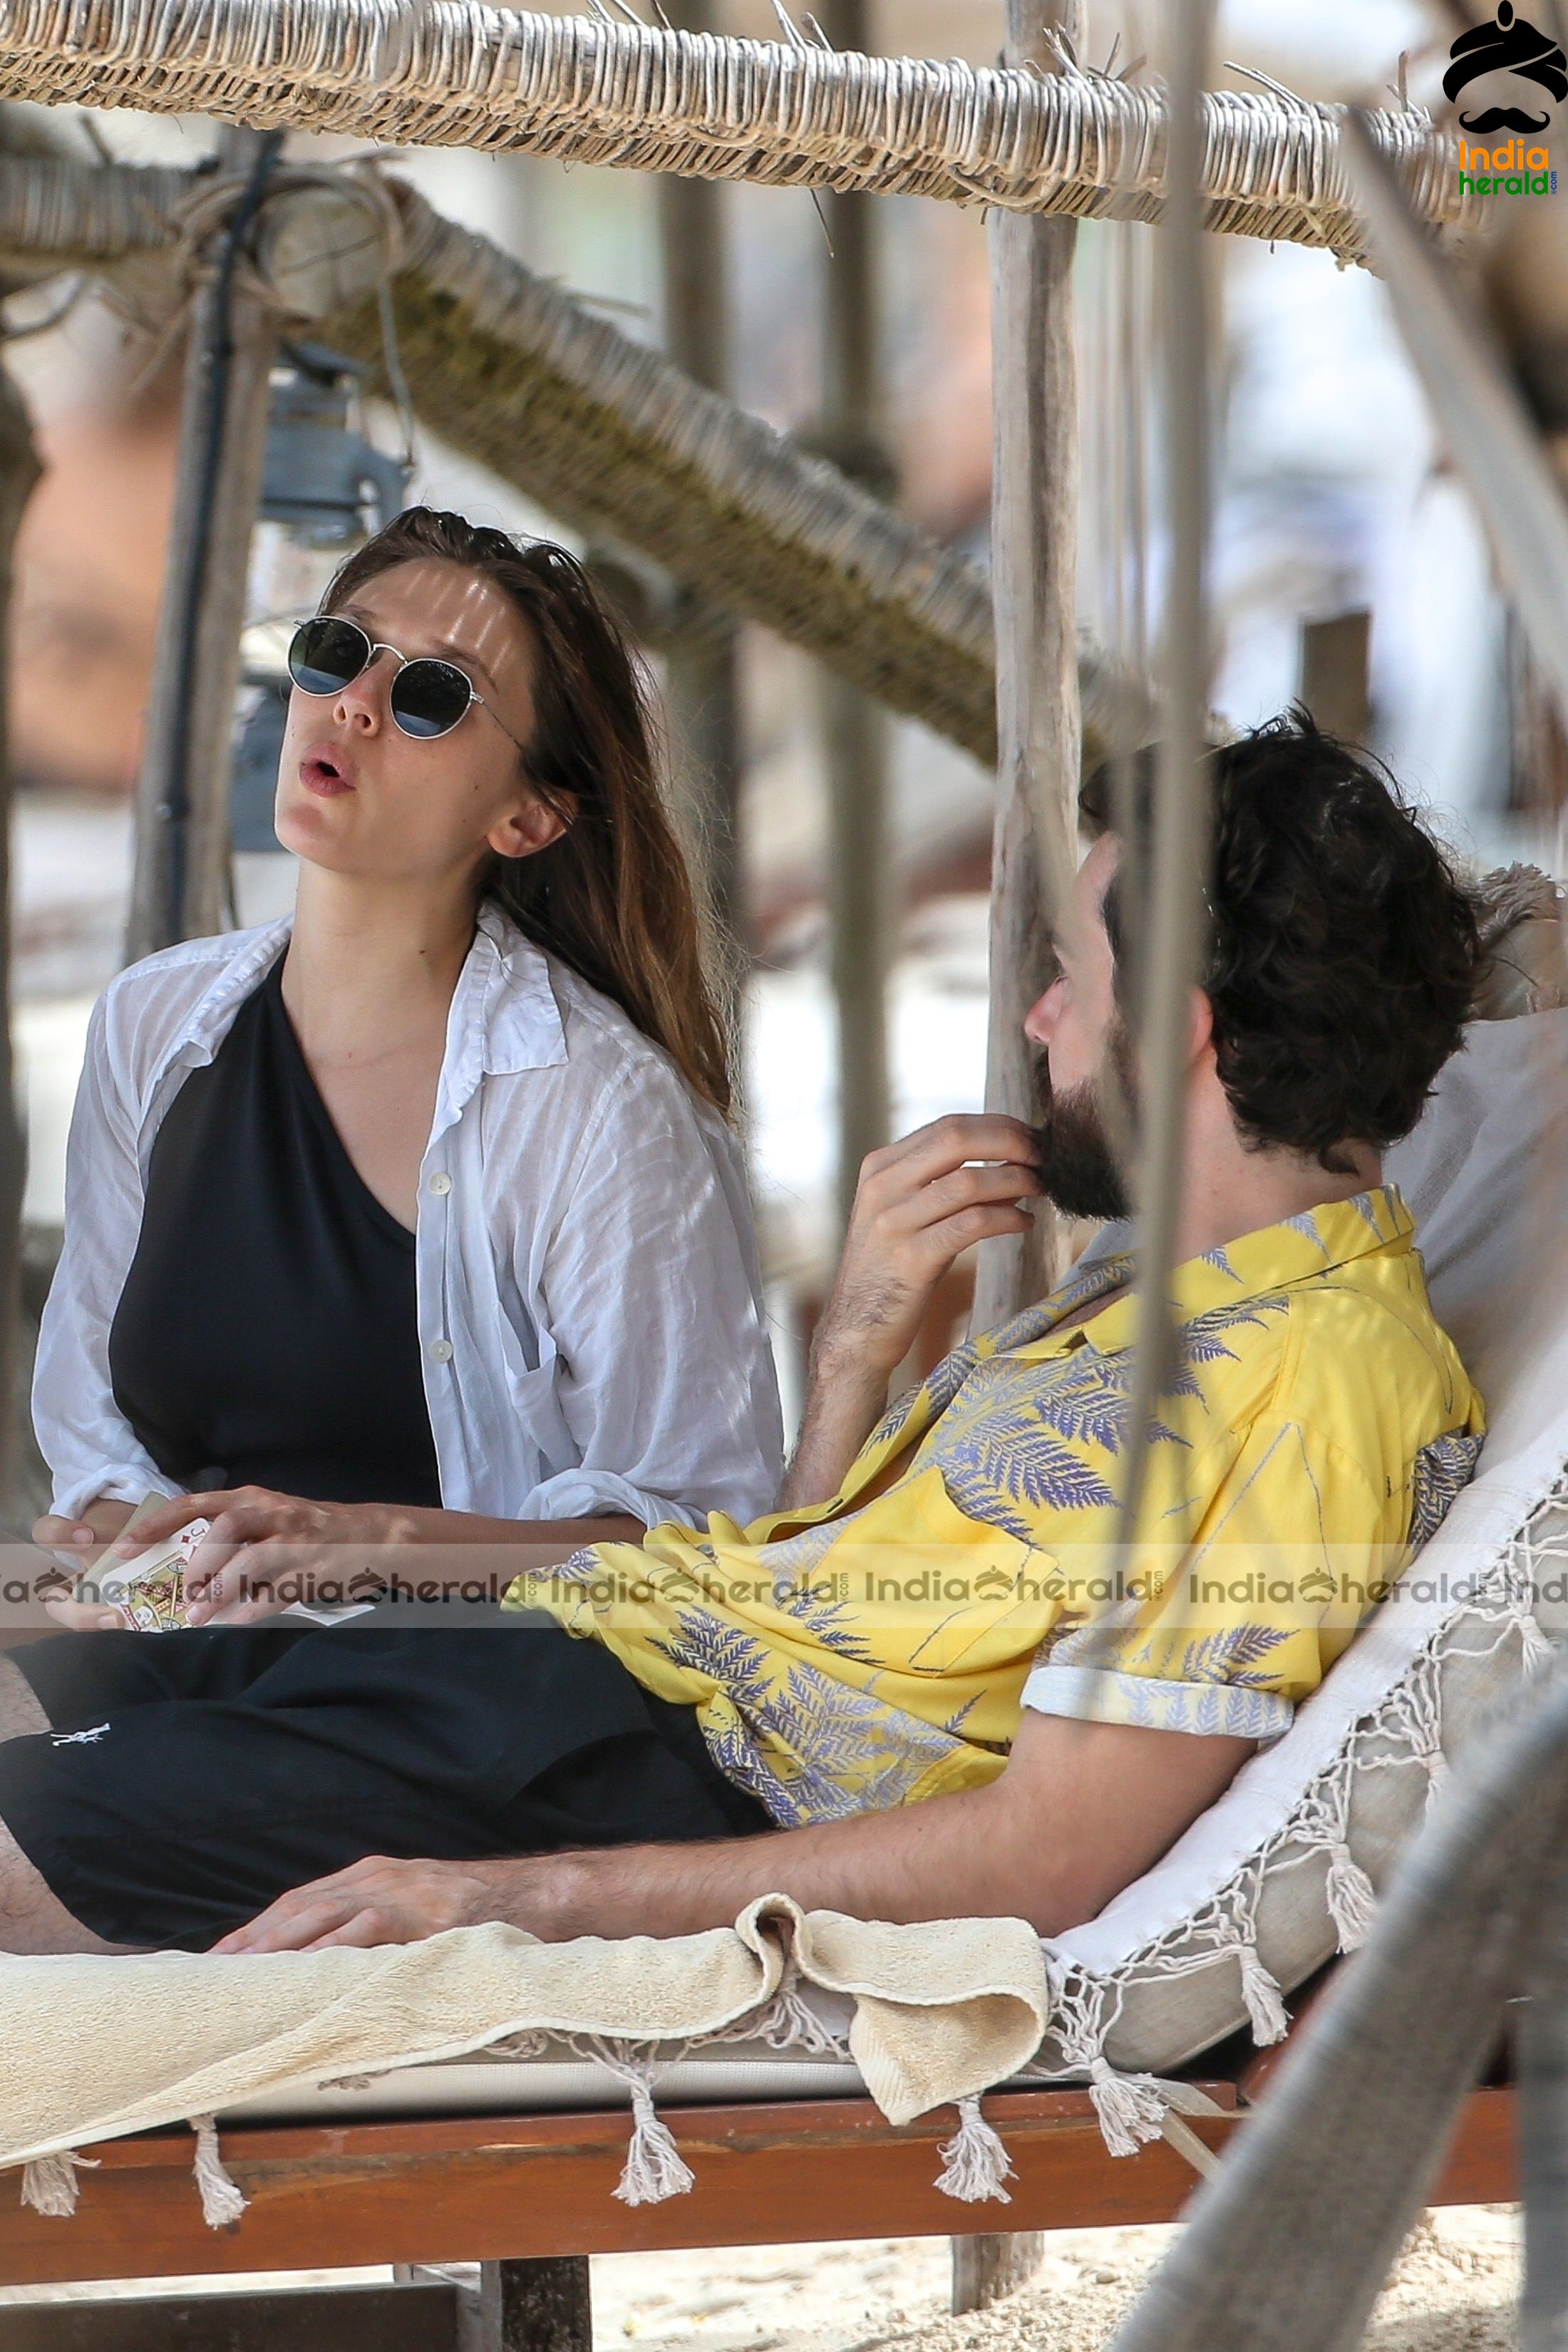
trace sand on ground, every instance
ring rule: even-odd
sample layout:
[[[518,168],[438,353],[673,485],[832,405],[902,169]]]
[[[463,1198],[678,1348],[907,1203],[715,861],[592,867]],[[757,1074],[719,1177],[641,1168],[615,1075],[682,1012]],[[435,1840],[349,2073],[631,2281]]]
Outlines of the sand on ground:
[[[604,2256],[593,2263],[595,2352],[1099,2352],[1175,2233],[1174,2226],[1059,2231],[1048,2237],[1043,2267],[1032,2284],[986,2313],[951,2317],[949,2252],[944,2240],[899,2240]],[[1511,2352],[1520,2272],[1520,2224],[1515,2207],[1478,2205],[1426,2214],[1409,2238],[1364,2338],[1364,2352]],[[115,2287],[0,2288],[0,2307],[104,2295],[249,2291],[386,2279],[390,2273],[356,2271],[134,2283]]]

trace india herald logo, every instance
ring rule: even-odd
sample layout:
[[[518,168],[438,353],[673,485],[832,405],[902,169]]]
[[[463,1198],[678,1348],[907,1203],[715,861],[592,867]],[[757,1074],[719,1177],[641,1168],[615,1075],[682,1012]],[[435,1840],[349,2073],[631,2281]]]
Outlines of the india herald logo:
[[[1507,75],[1544,90],[1554,104],[1568,97],[1568,59],[1562,47],[1518,16],[1510,0],[1500,0],[1495,19],[1474,27],[1453,41],[1442,88],[1450,101],[1457,101],[1462,90],[1487,75]],[[1528,135],[1546,130],[1552,117],[1550,105],[1545,112],[1527,111],[1522,105],[1490,103],[1475,113],[1460,112],[1459,125],[1474,136],[1502,129]]]

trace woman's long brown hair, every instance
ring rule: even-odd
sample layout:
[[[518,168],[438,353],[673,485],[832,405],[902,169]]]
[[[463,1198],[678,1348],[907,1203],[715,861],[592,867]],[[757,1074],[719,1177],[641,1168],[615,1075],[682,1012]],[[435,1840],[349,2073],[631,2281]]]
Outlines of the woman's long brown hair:
[[[455,563],[495,583],[528,623],[534,646],[533,730],[524,756],[527,780],[544,803],[569,821],[552,845],[524,859],[493,859],[480,887],[522,930],[622,1008],[641,1032],[666,1051],[692,1087],[727,1117],[731,1109],[731,1081],[726,1034],[703,968],[700,923],[691,878],[660,795],[652,692],[628,635],[581,564],[568,551],[545,541],[521,546],[500,530],[473,525],[455,513],[415,506],[402,513],[342,563],[321,603],[329,613],[384,572],[405,562],[433,558]]]

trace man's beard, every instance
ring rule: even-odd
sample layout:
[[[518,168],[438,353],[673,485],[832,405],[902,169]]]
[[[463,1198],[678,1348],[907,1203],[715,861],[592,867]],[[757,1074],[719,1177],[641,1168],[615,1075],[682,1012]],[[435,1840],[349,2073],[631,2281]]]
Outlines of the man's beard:
[[[1057,1095],[1051,1091],[1047,1067],[1042,1056],[1039,1084],[1044,1101],[1041,1120],[1036,1130],[1038,1172],[1046,1195],[1064,1215],[1096,1220],[1122,1219],[1131,1214],[1131,1202],[1109,1134],[1105,1106],[1107,1092],[1116,1087],[1130,1115],[1134,1109],[1132,1044],[1120,1021],[1111,1034],[1100,1072]]]

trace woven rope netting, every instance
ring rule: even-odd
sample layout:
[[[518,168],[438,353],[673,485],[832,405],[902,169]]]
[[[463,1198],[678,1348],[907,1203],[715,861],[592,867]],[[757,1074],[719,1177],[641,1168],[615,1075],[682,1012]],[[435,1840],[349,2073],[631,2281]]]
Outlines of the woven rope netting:
[[[765,43],[488,7],[473,0],[0,0],[0,97],[208,114],[247,124],[336,131],[383,142],[519,150],[662,173],[903,193],[1084,216],[1157,217],[1164,171],[1164,106],[1159,91],[1071,68],[1048,76],[944,61],[841,55],[809,43]],[[1363,240],[1339,158],[1339,110],[1279,95],[1212,93],[1206,98],[1203,179],[1211,227],[1320,246],[1359,259]],[[1415,110],[1376,114],[1375,131],[1423,220],[1458,226],[1479,218],[1479,199],[1460,195],[1455,148]]]
[[[404,366],[416,410],[446,441],[522,489],[567,526],[593,538],[611,537],[655,561],[716,606],[769,626],[893,709],[920,719],[991,766],[995,755],[994,650],[989,583],[982,571],[747,412],[710,392],[479,236],[443,220],[413,189],[386,178],[399,226],[393,290]],[[221,213],[226,184],[212,173],[36,159],[0,160],[0,266],[15,279],[79,266],[105,271],[174,255],[193,207]],[[1143,696],[1086,653],[1079,668],[1089,756],[1142,736]],[[374,366],[382,357],[382,325],[374,298],[330,320],[331,340]],[[162,291],[168,310],[181,291],[171,278]]]

